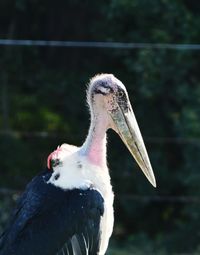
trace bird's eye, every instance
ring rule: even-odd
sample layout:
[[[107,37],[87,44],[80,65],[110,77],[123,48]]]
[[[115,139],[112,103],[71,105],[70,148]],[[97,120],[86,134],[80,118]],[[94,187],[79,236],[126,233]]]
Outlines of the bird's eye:
[[[120,91],[117,92],[117,96],[118,98],[122,98],[124,96],[124,92],[120,90]]]

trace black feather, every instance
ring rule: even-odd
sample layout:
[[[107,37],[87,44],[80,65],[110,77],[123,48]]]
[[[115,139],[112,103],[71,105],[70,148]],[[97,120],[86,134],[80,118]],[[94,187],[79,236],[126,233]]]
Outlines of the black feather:
[[[64,190],[53,185],[47,183],[52,173],[51,171],[47,171],[35,177],[28,185],[24,193],[23,193],[13,214],[9,225],[6,230],[2,235],[0,239],[0,255],[40,255],[73,254],[73,245],[78,242],[77,249],[77,254],[80,253],[78,249],[82,251],[80,255],[86,255],[85,239],[88,246],[88,255],[94,255],[98,253],[100,242],[100,221],[104,211],[104,201],[101,195],[97,190],[90,188],[84,190],[78,189],[68,190]]]

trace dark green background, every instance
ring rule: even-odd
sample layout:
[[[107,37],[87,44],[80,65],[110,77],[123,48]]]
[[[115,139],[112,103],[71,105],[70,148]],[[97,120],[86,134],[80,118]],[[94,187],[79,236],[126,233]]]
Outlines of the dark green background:
[[[48,154],[60,144],[65,142],[81,146],[86,136],[89,124],[89,117],[85,100],[86,84],[93,75],[104,72],[115,74],[126,86],[154,169],[158,186],[156,190],[149,184],[120,140],[112,131],[108,131],[108,159],[115,196],[115,226],[109,254],[179,254],[183,253],[200,254],[200,111],[200,51],[141,48],[142,49],[118,49],[35,47],[0,46],[0,98],[1,102],[0,129],[0,227],[0,231],[4,228],[9,214],[20,192],[31,178],[45,167]],[[148,43],[200,43],[200,2],[188,0],[133,0],[87,1],[67,0],[63,1],[31,0],[0,0],[0,38],[44,40],[95,41]]]

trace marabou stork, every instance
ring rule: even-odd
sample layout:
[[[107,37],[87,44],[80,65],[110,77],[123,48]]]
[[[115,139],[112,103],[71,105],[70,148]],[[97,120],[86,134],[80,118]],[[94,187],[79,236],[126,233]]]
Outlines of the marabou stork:
[[[106,162],[106,131],[110,128],[117,132],[129,150],[152,185],[156,186],[155,179],[139,128],[132,109],[125,86],[116,78],[111,74],[101,74],[92,78],[89,84],[87,94],[87,100],[90,108],[91,118],[91,122],[88,135],[84,144],[80,147],[64,144],[57,148],[48,158],[48,169],[34,178],[27,186],[25,191],[22,195],[14,212],[11,218],[10,224],[0,238],[0,255],[68,255],[101,255],[105,254],[113,228],[113,195],[108,168]]]

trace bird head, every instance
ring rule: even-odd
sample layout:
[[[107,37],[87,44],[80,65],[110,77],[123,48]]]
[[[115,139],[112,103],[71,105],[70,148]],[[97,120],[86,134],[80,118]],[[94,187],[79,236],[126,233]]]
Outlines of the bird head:
[[[101,74],[92,78],[89,85],[87,95],[88,103],[91,109],[91,114],[92,118],[96,118],[98,114],[104,115],[104,120],[107,124],[107,128],[113,129],[120,137],[132,155],[147,178],[154,187],[156,187],[156,183],[154,175],[148,155],[144,144],[143,139],[136,120],[128,95],[127,91],[125,87],[121,81],[117,79],[114,75],[110,74]]]

